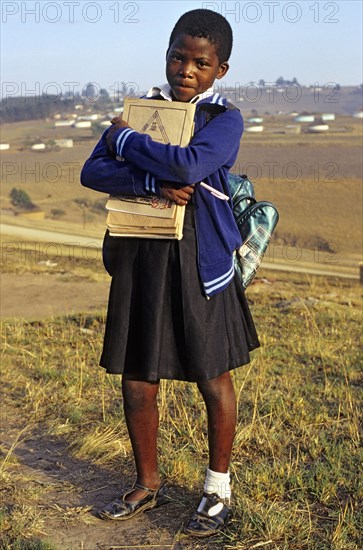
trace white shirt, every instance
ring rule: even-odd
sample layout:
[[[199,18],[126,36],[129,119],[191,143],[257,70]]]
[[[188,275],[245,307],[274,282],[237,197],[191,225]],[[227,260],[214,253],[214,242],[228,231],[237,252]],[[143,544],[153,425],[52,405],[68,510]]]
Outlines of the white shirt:
[[[162,96],[165,100],[172,101],[171,93],[171,89],[170,85],[166,83],[159,86],[152,87],[147,93],[146,97],[151,98],[157,96]],[[214,94],[213,86],[211,87],[204,92],[193,97],[189,102],[192,103],[197,103],[203,99],[207,98]]]

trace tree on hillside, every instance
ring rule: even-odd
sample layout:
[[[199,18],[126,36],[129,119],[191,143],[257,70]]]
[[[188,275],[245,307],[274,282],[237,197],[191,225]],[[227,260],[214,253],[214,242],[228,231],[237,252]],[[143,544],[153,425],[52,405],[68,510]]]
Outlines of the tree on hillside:
[[[83,97],[89,100],[91,100],[95,98],[97,94],[96,88],[95,88],[94,84],[90,82],[90,83],[87,84],[85,89],[83,92]]]
[[[13,188],[10,193],[10,197],[12,205],[18,208],[21,208],[27,210],[32,210],[36,208],[29,196],[24,190],[20,189]]]
[[[100,98],[105,102],[109,102],[110,100],[109,94],[107,90],[103,88],[101,88],[100,93]]]

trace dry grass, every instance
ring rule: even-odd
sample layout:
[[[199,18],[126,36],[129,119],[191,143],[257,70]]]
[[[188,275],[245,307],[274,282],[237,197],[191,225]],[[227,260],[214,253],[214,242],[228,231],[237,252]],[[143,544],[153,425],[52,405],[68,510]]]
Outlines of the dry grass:
[[[362,457],[360,442],[362,396],[359,346],[361,313],[360,288],[358,284],[314,277],[282,274],[274,277],[271,285],[257,282],[248,292],[263,345],[253,356],[251,364],[234,372],[233,378],[238,398],[239,418],[231,467],[233,486],[235,515],[227,531],[214,541],[216,548],[320,549],[357,550],[361,547],[363,491],[361,475]],[[67,443],[69,456],[112,472],[121,468],[133,478],[132,456],[123,417],[119,376],[107,376],[97,367],[103,332],[104,317],[86,315],[55,319],[51,322],[10,322],[3,325],[3,380],[11,411],[21,411],[29,419],[30,431],[35,429]],[[162,381],[159,395],[161,421],[159,442],[162,474],[197,498],[207,459],[207,444],[204,405],[194,384]],[[87,505],[62,505],[59,510],[46,500],[49,487],[35,484],[23,471],[16,450],[20,440],[30,435],[19,431],[5,447],[1,467],[3,548],[43,548],[46,516],[76,522],[92,521]],[[174,506],[188,507],[186,497],[175,497]],[[80,491],[76,478],[68,490],[72,493]],[[182,548],[190,548],[183,539],[178,542]],[[20,546],[27,541],[34,546]]]

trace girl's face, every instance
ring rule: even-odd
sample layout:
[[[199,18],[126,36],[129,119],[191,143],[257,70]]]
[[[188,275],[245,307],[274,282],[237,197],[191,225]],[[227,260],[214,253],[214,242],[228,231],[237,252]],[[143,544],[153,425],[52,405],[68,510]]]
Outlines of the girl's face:
[[[185,34],[179,34],[171,45],[167,53],[166,66],[166,72],[167,80],[171,88],[174,100],[184,102],[188,102],[195,96],[205,91],[213,85],[215,79],[220,79],[227,73],[229,66],[227,62],[220,63],[215,46],[205,38],[195,37]]]

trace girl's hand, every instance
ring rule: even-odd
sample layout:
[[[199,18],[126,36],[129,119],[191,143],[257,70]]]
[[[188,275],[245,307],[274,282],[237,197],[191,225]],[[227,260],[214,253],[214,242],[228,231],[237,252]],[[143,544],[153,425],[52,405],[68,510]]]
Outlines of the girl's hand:
[[[115,116],[110,121],[112,125],[117,127],[118,128],[126,127],[130,126],[122,119],[122,116]]]
[[[178,189],[171,187],[166,183],[162,185],[161,190],[163,198],[170,200],[174,202],[180,206],[186,206],[190,200],[192,195],[194,192],[194,188],[191,186],[186,186],[182,188]]]
[[[112,143],[113,137],[116,131],[121,128],[129,127],[129,125],[119,116],[112,118],[111,122],[112,126],[108,131],[107,134],[106,139],[108,146],[111,151],[113,151],[112,147]]]

